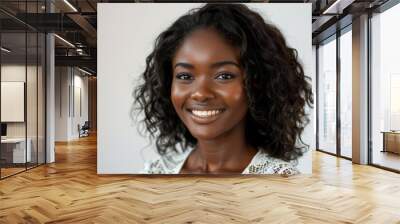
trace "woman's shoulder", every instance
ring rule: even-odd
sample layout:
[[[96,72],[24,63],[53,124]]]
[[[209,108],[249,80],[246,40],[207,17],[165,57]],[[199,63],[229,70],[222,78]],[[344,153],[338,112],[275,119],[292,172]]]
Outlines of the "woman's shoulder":
[[[184,152],[180,152],[172,151],[172,150],[161,156],[160,154],[157,158],[145,162],[144,167],[144,168],[141,173],[144,174],[178,174],[182,165],[190,151],[191,150],[188,150]]]
[[[242,173],[247,174],[276,174],[280,175],[289,176],[293,175],[300,174],[299,170],[296,168],[295,161],[288,162],[281,159],[269,156],[267,153],[260,149],[244,172]]]

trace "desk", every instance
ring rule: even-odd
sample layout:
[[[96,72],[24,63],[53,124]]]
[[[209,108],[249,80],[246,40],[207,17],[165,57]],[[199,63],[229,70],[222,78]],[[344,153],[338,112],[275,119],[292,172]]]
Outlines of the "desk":
[[[387,132],[380,132],[383,133],[383,152],[390,152],[400,154],[400,132],[398,131],[394,132],[391,131]]]
[[[31,162],[31,145],[32,143],[30,138],[27,139],[26,155],[25,152],[25,138],[7,138],[5,139],[1,139],[1,146],[2,144],[1,153],[2,159],[6,159],[6,163],[20,163]]]

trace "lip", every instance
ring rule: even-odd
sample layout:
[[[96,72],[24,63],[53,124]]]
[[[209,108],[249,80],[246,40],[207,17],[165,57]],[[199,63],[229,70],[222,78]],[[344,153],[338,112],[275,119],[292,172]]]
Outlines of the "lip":
[[[194,122],[199,124],[206,125],[204,124],[209,124],[220,118],[222,114],[227,110],[225,109],[220,109],[222,108],[216,109],[204,109],[206,108],[199,109],[195,108],[192,108],[184,110],[189,114],[189,115]],[[192,110],[210,111],[211,110],[221,110],[221,112],[215,115],[207,117],[201,117],[197,116],[192,113]]]

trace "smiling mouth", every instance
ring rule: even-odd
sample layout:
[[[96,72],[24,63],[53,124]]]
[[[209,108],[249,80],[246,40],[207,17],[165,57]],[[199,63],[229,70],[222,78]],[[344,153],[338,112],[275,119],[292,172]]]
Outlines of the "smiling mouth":
[[[206,118],[210,118],[215,117],[225,111],[225,109],[207,110],[202,110],[188,109],[188,110],[192,115],[196,117],[205,119]]]

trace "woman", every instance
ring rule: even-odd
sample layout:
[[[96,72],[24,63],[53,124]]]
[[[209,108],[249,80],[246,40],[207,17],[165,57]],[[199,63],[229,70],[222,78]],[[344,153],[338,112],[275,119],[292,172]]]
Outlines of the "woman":
[[[201,8],[193,10],[176,21],[157,38],[153,52],[146,58],[146,68],[143,74],[144,82],[135,91],[136,102],[145,115],[144,123],[148,132],[155,141],[160,158],[146,164],[144,173],[166,174],[193,173],[200,174],[211,173],[274,174],[291,175],[299,173],[294,164],[307,148],[299,137],[308,121],[304,108],[306,104],[311,105],[313,101],[311,88],[298,60],[296,51],[287,46],[284,38],[277,28],[265,22],[259,14],[240,4],[207,4]]]

